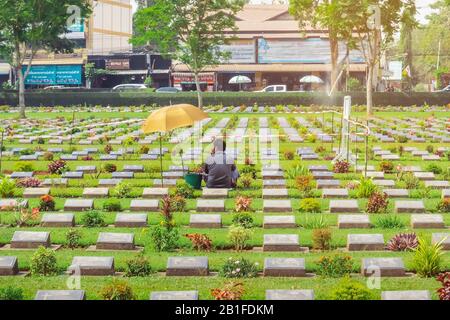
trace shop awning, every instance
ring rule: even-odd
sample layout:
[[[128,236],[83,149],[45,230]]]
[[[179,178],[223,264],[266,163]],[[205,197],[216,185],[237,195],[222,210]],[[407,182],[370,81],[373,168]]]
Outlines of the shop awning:
[[[85,62],[83,58],[63,58],[59,59],[52,59],[54,60],[46,59],[35,59],[32,61],[32,65],[84,65]],[[24,64],[25,65],[27,65],[26,60]]]
[[[213,67],[207,69],[207,71],[212,72],[231,72],[235,73],[246,72],[305,72],[331,72],[331,64],[224,64]],[[366,64],[350,64],[350,72],[365,72],[366,68]],[[185,65],[179,64],[175,66],[175,72],[189,72],[189,68]]]
[[[146,75],[148,74],[148,70],[111,70],[113,71],[113,75]]]
[[[168,69],[153,69],[155,70],[151,70],[150,73],[151,74],[167,74],[171,71]]]

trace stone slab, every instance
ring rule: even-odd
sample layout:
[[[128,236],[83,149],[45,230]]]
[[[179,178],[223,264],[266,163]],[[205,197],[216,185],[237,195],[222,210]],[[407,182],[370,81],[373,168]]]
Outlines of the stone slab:
[[[350,251],[379,251],[384,250],[385,246],[383,234],[348,234],[347,239],[347,249]]]
[[[160,199],[165,196],[169,194],[169,189],[167,188],[144,188],[143,192],[142,197],[146,199]]]
[[[52,187],[50,186],[64,187],[68,185],[68,179],[64,178],[48,178],[43,181],[42,186],[47,186]]]
[[[346,189],[335,189],[337,188],[329,189],[326,188],[322,189],[322,198],[348,198],[349,194],[348,190]]]
[[[438,214],[412,214],[411,217],[411,227],[415,229],[422,229],[429,228],[434,229],[445,228],[445,223],[442,215]]]
[[[42,227],[74,227],[75,225],[75,218],[74,214],[68,213],[57,214],[51,213],[47,213],[42,216],[41,223]]]
[[[402,258],[364,258],[362,260],[361,271],[362,275],[367,276],[372,276],[374,273],[383,277],[400,277],[405,276],[405,267]]]
[[[198,199],[197,202],[197,211],[200,212],[224,212],[225,210],[225,201],[221,199]]]
[[[50,188],[25,188],[23,192],[23,198],[39,198],[45,195],[46,195],[50,194]]]
[[[268,252],[277,251],[300,251],[299,240],[299,236],[296,234],[265,234],[263,244],[263,251],[270,251]]]
[[[370,219],[368,215],[339,215],[338,218],[338,228],[341,229],[364,228],[370,228],[371,226]]]
[[[135,250],[134,239],[134,234],[130,233],[113,233],[101,232],[98,237],[96,245],[96,249],[101,250]]]
[[[398,213],[424,213],[426,212],[424,204],[422,200],[399,200],[395,201],[395,212]]]
[[[442,246],[443,250],[450,250],[450,233],[433,233],[432,236],[432,243],[434,244],[438,243],[442,241]]]
[[[115,179],[130,179],[134,178],[134,172],[113,172],[112,174],[112,178]]]
[[[316,184],[317,189],[322,189],[326,188],[330,189],[335,188],[339,188],[340,186],[340,181],[338,180],[317,180],[317,186]]]
[[[18,274],[19,270],[18,265],[18,261],[17,257],[11,256],[0,256],[0,276],[12,276]]]
[[[263,180],[263,188],[268,189],[285,189],[286,187],[286,181],[283,179],[275,179],[271,180]]]
[[[297,226],[295,219],[295,216],[264,216],[263,224],[263,228],[265,229],[282,228],[296,228]]]
[[[263,200],[263,211],[266,212],[292,212],[291,200],[265,200],[267,199]]]
[[[306,276],[305,262],[305,258],[265,258],[264,263],[264,267],[263,274],[264,276],[281,277],[302,277]]]
[[[422,181],[427,181],[434,180],[435,178],[435,176],[433,172],[415,172],[413,173],[415,177]]]
[[[359,209],[357,200],[330,200],[329,209],[330,207],[330,213],[359,213],[360,211]]]
[[[143,200],[139,199],[133,199],[130,204],[130,211],[134,211],[137,212],[142,211],[146,211],[155,212],[159,210],[159,201],[154,199],[147,199]]]
[[[169,257],[167,263],[166,276],[209,276],[209,266],[207,257]]]
[[[150,300],[170,300],[174,301],[185,300],[198,300],[198,291],[194,290],[192,291],[158,291],[152,292],[150,296]]]
[[[78,212],[83,211],[92,210],[94,206],[94,203],[92,199],[67,199],[65,202],[64,207],[64,211],[73,211]]]
[[[281,300],[285,301],[290,300],[314,300],[314,294],[313,290],[266,290],[266,300]]]
[[[202,198],[209,199],[223,199],[228,197],[228,189],[220,188],[216,189],[208,188],[204,188],[202,192]]]
[[[78,274],[84,276],[105,276],[114,275],[114,258],[112,257],[79,256],[75,256],[72,261],[71,265],[68,270],[71,274],[72,273]]]
[[[114,222],[115,227],[133,228],[146,227],[148,226],[148,218],[147,214],[133,214],[127,213],[129,214],[117,214],[115,220],[115,224]]]
[[[287,198],[288,196],[288,190],[284,188],[282,189],[263,189],[262,192],[263,199],[274,199]]]
[[[392,189],[388,188],[390,189],[384,189],[381,191],[387,194],[389,198],[408,198],[409,196],[409,191],[406,189]]]
[[[424,183],[425,187],[435,189],[446,189],[450,188],[450,182],[448,181],[425,181]]]
[[[221,228],[222,226],[222,222],[221,215],[219,214],[191,214],[190,217],[190,227],[193,228]]]
[[[144,172],[144,166],[142,165],[124,165],[123,170],[125,172]]]
[[[114,187],[121,183],[122,181],[122,179],[100,179],[99,182],[98,186],[101,187]]]
[[[99,187],[95,188],[84,188],[83,193],[83,197],[88,198],[103,198],[108,197],[109,193],[109,189],[104,187]]]
[[[11,248],[18,249],[32,249],[40,247],[38,246],[50,247],[51,243],[50,238],[50,232],[44,232],[22,231],[15,231],[12,238],[11,243]]]
[[[383,291],[381,294],[381,300],[431,300],[431,295],[429,291],[427,290],[407,290],[403,291]]]
[[[85,300],[85,291],[83,290],[38,290],[34,299],[35,300],[47,300],[52,301],[50,300],[63,301],[72,301]]]

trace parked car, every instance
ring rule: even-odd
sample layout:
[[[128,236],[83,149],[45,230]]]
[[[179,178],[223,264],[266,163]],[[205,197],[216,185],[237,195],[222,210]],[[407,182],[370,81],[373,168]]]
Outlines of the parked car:
[[[272,86],[268,86],[261,90],[255,92],[287,92],[287,86],[285,85],[270,85]]]
[[[439,92],[450,92],[450,85],[449,85],[443,89],[438,91]]]
[[[113,88],[112,89],[113,92],[132,91],[141,90],[147,89],[147,86],[144,84],[120,84],[122,85],[118,85]]]
[[[181,90],[177,88],[173,87],[161,87],[156,90],[157,93],[176,93],[181,92]]]

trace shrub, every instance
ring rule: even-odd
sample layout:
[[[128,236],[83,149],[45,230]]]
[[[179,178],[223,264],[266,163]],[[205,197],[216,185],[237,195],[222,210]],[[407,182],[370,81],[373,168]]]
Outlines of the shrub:
[[[54,157],[54,154],[51,152],[45,152],[43,155],[43,159],[46,161],[53,161]]]
[[[105,144],[104,151],[105,154],[110,154],[108,153],[112,152],[113,149],[111,145],[109,144],[107,144],[106,146]]]
[[[306,166],[299,164],[292,166],[286,170],[286,177],[290,179],[296,179],[296,177],[301,176],[310,176],[310,172],[308,168]]]
[[[318,267],[317,272],[320,276],[327,277],[337,278],[342,277],[351,273],[353,269],[353,261],[351,256],[345,255],[338,255],[340,254],[332,256],[322,256],[317,262]]]
[[[440,300],[445,301],[450,301],[450,272],[444,272],[440,274],[439,274],[437,278],[437,282],[438,281],[441,283],[442,287],[437,290]],[[0,301],[1,299],[1,292],[0,294]]]
[[[372,179],[368,178],[361,177],[358,186],[356,190],[356,194],[358,198],[370,198],[378,189],[378,187],[374,184]]]
[[[179,233],[177,228],[173,228],[169,229],[159,225],[154,227],[151,231],[151,236],[153,243],[155,247],[155,250],[160,252],[173,250],[173,249],[177,248],[179,239]]]
[[[228,234],[228,238],[236,251],[242,251],[245,247],[247,242],[250,240],[253,233],[251,229],[245,228],[241,226],[238,226],[232,225],[229,230]]]
[[[339,160],[334,164],[333,171],[336,173],[348,173],[350,168],[350,164],[349,162],[344,160],[340,161]]]
[[[446,199],[443,199],[438,203],[437,208],[438,211],[444,213],[450,213],[450,199],[448,198],[444,198]]]
[[[186,209],[186,204],[187,204],[186,200],[183,196],[179,195],[174,195],[170,197],[171,201],[171,210],[175,212],[184,212]]]
[[[23,291],[21,288],[17,288],[12,286],[6,286],[8,287],[0,288],[0,301],[5,301],[7,300],[12,301],[23,300]]]
[[[18,162],[14,167],[15,171],[24,172],[30,172],[35,171],[35,169],[32,163],[28,162]]]
[[[328,223],[325,220],[323,215],[318,215],[320,216],[314,215],[305,215],[305,219],[301,224],[302,227],[306,229],[323,229],[328,227]]]
[[[228,278],[252,278],[257,276],[258,272],[258,263],[253,263],[248,260],[244,258],[236,259],[230,257],[222,267],[220,273],[221,276]]]
[[[185,237],[186,237],[191,241],[193,248],[194,249],[198,251],[211,251],[212,247],[212,242],[210,238],[205,234],[201,234],[196,233],[192,234],[186,234]]]
[[[232,221],[234,225],[238,225],[243,227],[246,228],[250,228],[253,226],[254,220],[251,214],[247,212],[238,212],[233,215]]]
[[[124,182],[120,182],[120,183],[116,185],[116,186],[113,190],[112,194],[117,197],[120,198],[126,198],[130,196],[132,190],[132,186],[128,183]]]
[[[308,199],[302,199],[300,203],[300,210],[301,212],[316,213],[320,213],[321,211],[321,206],[319,201],[315,199],[311,198],[306,198]]]
[[[426,149],[429,153],[433,153],[434,151],[434,147],[432,145],[428,145],[426,148]]]
[[[329,250],[331,247],[331,236],[332,238],[331,230],[327,228],[328,229],[317,229],[313,230],[312,237],[313,247],[314,249],[323,250]]]
[[[300,175],[295,178],[295,182],[297,187],[300,192],[304,193],[308,193],[311,191],[312,187],[311,183],[312,181],[312,177],[309,175]]]
[[[52,249],[48,249],[42,246],[41,245],[33,255],[32,254],[31,261],[30,270],[32,275],[38,275],[47,276],[56,274],[57,270],[57,265],[55,253]]]
[[[242,174],[238,181],[238,187],[241,188],[250,188],[254,180],[254,178],[249,174]]]
[[[55,202],[52,196],[48,195],[45,195],[40,197],[39,210],[42,211],[46,212],[49,211],[55,211]]]
[[[0,181],[0,196],[3,198],[13,197],[16,188],[16,184],[14,180],[7,177],[3,177]]]
[[[66,161],[62,160],[55,160],[48,164],[48,171],[52,174],[61,174],[67,169],[66,165],[67,165]]]
[[[74,249],[78,247],[79,247],[79,243],[81,239],[82,235],[80,230],[71,228],[67,231],[66,236],[67,247],[73,250]]]
[[[255,166],[251,165],[246,165],[241,168],[240,172],[242,176],[247,175],[251,175],[249,176],[253,179],[256,179],[257,175],[257,172]]]
[[[235,208],[236,212],[247,212],[252,211],[251,206],[252,202],[252,198],[250,198],[242,196],[238,196],[235,201]]]
[[[431,164],[427,166],[427,171],[429,172],[433,172],[435,174],[441,174],[443,171],[443,169],[439,166],[435,164]]]
[[[370,290],[365,286],[358,281],[352,280],[348,277],[344,277],[339,283],[336,287],[332,290],[330,298],[333,300],[372,300],[372,295]]]
[[[142,154],[148,154],[148,153],[150,150],[149,146],[145,145],[142,145],[140,148],[139,153]]]
[[[392,173],[394,169],[394,164],[390,161],[382,161],[381,163],[380,161],[379,167],[380,171],[383,171],[385,173]]]
[[[95,210],[90,210],[83,215],[82,220],[83,225],[84,225],[89,228],[102,227],[106,225],[105,222],[103,215],[99,212]]]
[[[442,253],[442,242],[434,244],[427,240],[423,238],[419,237],[418,242],[418,247],[414,250],[413,263],[413,267],[419,276],[424,277],[432,277],[438,274],[440,270],[441,259]]]
[[[324,146],[319,146],[315,148],[315,153],[320,153],[318,154],[325,152],[326,150]]]
[[[142,277],[150,275],[152,271],[150,264],[148,260],[144,255],[140,254],[134,258],[128,259],[126,262],[127,267],[126,272],[126,276],[129,277]]]
[[[420,181],[418,178],[413,175],[413,173],[409,172],[407,173],[402,175],[401,179],[405,184],[406,189],[410,190],[411,189],[416,189],[419,187]]]
[[[381,213],[386,212],[389,202],[388,196],[386,193],[376,192],[372,194],[368,200],[368,202],[366,208],[366,212],[369,213]]]
[[[404,143],[408,142],[408,138],[404,136],[398,136],[396,137],[398,142],[400,143]]]
[[[16,183],[17,185],[17,186],[25,188],[36,188],[40,187],[41,183],[42,182],[38,179],[30,177],[31,178],[27,178],[21,179]]]
[[[223,288],[216,288],[211,290],[211,293],[215,300],[241,300],[244,293],[244,288],[242,283],[230,282],[225,284]]]
[[[287,160],[293,160],[294,158],[294,152],[292,151],[285,151],[284,154],[284,158]]]
[[[117,212],[122,210],[122,206],[120,200],[116,199],[107,199],[103,204],[103,209],[108,212]]]
[[[418,239],[415,233],[401,233],[396,235],[388,242],[387,246],[388,250],[393,251],[410,251],[418,247]]]
[[[111,283],[105,286],[101,291],[101,295],[104,300],[134,300],[134,295],[131,286],[126,282],[122,280],[113,279]]]
[[[109,163],[105,163],[107,164],[104,164],[103,168],[105,172],[112,173],[117,171],[117,166],[115,164]]]
[[[182,196],[187,199],[190,199],[194,197],[194,191],[193,187],[188,184],[187,182],[183,181],[178,181],[176,186],[176,190],[175,194],[179,196]]]
[[[405,225],[401,219],[398,216],[394,215],[385,215],[387,216],[382,216],[378,218],[375,222],[375,226],[376,228],[385,229],[399,229],[405,227]]]

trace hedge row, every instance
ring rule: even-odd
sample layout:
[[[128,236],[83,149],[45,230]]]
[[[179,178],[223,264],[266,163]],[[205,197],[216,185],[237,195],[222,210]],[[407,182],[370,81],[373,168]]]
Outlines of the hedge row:
[[[121,106],[158,105],[163,106],[172,104],[183,103],[197,104],[197,94],[194,92],[171,94],[128,92],[124,93],[102,92],[26,92],[26,102],[28,106],[63,106],[82,105]],[[256,104],[260,106],[293,105],[342,105],[345,94],[339,93],[331,97],[319,92],[309,93],[292,92],[282,93],[227,92],[206,92],[204,96],[204,105],[240,106],[244,105],[251,106]],[[374,93],[374,105],[379,106],[418,106],[426,104],[431,105],[450,105],[450,93]],[[16,92],[0,92],[0,105],[7,105],[16,106],[18,100]],[[362,105],[366,104],[366,97],[364,92],[351,93],[353,104]]]

